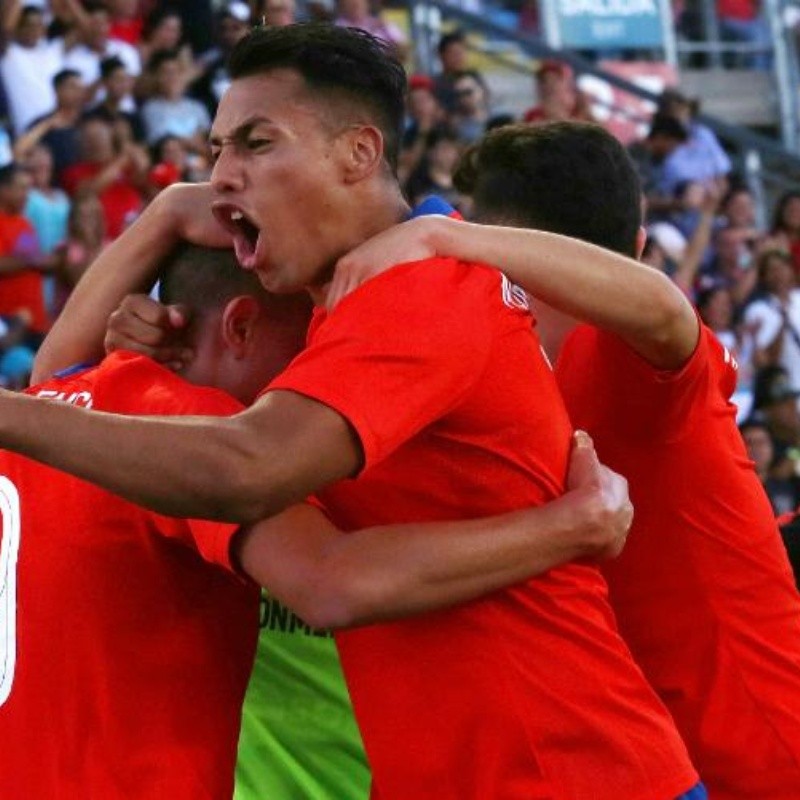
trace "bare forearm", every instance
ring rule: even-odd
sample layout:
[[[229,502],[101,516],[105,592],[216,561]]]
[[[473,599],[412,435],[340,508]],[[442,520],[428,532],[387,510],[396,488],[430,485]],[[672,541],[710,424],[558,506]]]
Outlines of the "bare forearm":
[[[16,256],[0,256],[0,275],[8,275],[27,269],[29,266],[28,262],[23,259]]]
[[[614,526],[603,524],[592,493],[574,492],[547,505],[480,520],[389,525],[341,534],[314,508],[296,507],[243,533],[237,546],[241,568],[314,627],[346,627],[402,617],[464,602],[543,573],[556,566],[578,558],[608,554]]]
[[[696,343],[698,327],[693,309],[681,292],[661,273],[618,254],[572,238],[542,231],[502,228],[438,219],[431,226],[431,247],[439,254],[497,265],[515,282],[542,301],[567,314],[617,334],[646,359],[660,368],[678,367],[689,357]]]
[[[59,370],[76,363],[101,360],[103,353],[103,345],[108,318],[127,294],[148,290],[153,283],[160,263],[177,241],[168,215],[161,213],[156,200],[135,223],[110,245],[104,249],[82,276],[39,351],[36,359],[33,377],[34,382],[42,381]]]

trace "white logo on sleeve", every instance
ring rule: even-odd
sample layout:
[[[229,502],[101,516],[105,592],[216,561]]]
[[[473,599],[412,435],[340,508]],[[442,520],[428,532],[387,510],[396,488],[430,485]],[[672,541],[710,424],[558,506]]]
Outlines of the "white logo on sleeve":
[[[504,304],[510,308],[529,312],[530,308],[526,291],[510,281],[505,275],[501,273],[502,285],[502,299]]]
[[[13,482],[0,475],[0,517],[2,517],[2,544],[0,548],[0,707],[6,702],[10,694],[14,677],[16,660],[17,573],[17,564],[20,541],[20,502],[18,492]]]

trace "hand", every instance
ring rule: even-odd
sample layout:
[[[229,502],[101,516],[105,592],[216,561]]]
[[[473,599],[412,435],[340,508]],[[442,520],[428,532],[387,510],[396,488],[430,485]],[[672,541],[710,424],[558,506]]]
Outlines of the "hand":
[[[187,241],[196,245],[217,248],[231,248],[233,244],[231,236],[219,223],[211,212],[212,192],[210,183],[191,184],[187,183],[175,183],[160,192],[149,208],[169,216],[172,221],[172,228],[177,239]]]
[[[339,260],[336,265],[334,275],[328,290],[326,304],[328,311],[333,310],[340,300],[366,281],[396,265],[421,260],[435,256],[436,252],[430,243],[430,234],[439,222],[440,217],[433,215],[411,220],[395,226],[384,231],[363,243]]]
[[[579,503],[580,512],[585,524],[587,555],[597,559],[614,558],[622,552],[633,518],[633,507],[629,499],[627,480],[600,463],[590,437],[584,431],[576,431],[570,459],[567,481],[567,494]]]
[[[188,316],[185,309],[176,305],[166,307],[146,295],[128,295],[122,302],[119,308],[110,315],[104,344],[107,353],[122,349],[144,354],[176,371],[186,366],[193,356],[193,351],[181,343],[181,336],[187,326]]]

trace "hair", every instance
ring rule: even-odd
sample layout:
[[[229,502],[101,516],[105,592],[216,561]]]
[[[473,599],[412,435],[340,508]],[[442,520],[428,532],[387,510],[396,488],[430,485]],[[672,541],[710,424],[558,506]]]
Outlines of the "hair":
[[[110,57],[103,59],[100,64],[100,75],[103,81],[107,79],[115,72],[120,69],[126,70],[124,62],[117,56],[110,56]]]
[[[52,84],[55,90],[56,90],[66,81],[71,78],[76,78],[81,79],[81,74],[77,71],[73,69],[62,69],[53,76],[52,80]]]
[[[459,29],[443,35],[440,39],[437,46],[437,51],[440,56],[449,46],[455,43],[464,44],[465,42],[465,33]]]
[[[787,207],[791,201],[800,199],[800,191],[790,190],[781,195],[776,206],[773,217],[771,230],[773,233],[778,231],[785,230],[783,218]]]
[[[102,13],[109,14],[110,13],[106,5],[98,0],[84,0],[82,4],[84,11],[88,14]]]
[[[26,18],[30,16],[35,14],[43,16],[44,12],[42,8],[35,5],[30,4],[23,6],[20,12],[19,19],[21,21]]]
[[[635,258],[637,237],[641,222],[641,187],[636,168],[622,145],[598,124],[579,122],[554,122],[540,125],[516,124],[494,129],[466,152],[455,173],[454,182],[459,191],[473,197],[475,217],[481,221],[538,229],[570,236]]]
[[[201,316],[222,308],[233,298],[242,295],[249,295],[258,298],[273,325],[296,324],[299,314],[310,320],[312,306],[309,296],[305,293],[278,295],[269,293],[262,287],[254,273],[241,269],[231,249],[216,249],[181,243],[170,254],[162,264],[159,288],[159,300],[165,304],[184,304],[195,314]]]
[[[166,49],[162,50],[158,50],[152,55],[147,64],[147,71],[152,73],[157,72],[160,67],[165,63],[175,61],[179,61],[180,55],[178,51],[173,49]]]
[[[152,34],[161,24],[165,20],[172,17],[176,17],[182,20],[180,10],[174,6],[166,5],[168,6],[158,5],[149,12],[144,21],[142,29],[142,39],[148,39]]]
[[[293,70],[301,75],[309,92],[326,105],[339,117],[353,117],[366,113],[368,120],[379,128],[383,136],[385,159],[395,172],[405,112],[406,75],[403,67],[382,41],[363,31],[324,23],[303,23],[280,27],[257,28],[244,37],[233,50],[228,65],[230,76],[234,80],[281,69]]]
[[[11,185],[22,168],[15,161],[0,167],[0,189]]]

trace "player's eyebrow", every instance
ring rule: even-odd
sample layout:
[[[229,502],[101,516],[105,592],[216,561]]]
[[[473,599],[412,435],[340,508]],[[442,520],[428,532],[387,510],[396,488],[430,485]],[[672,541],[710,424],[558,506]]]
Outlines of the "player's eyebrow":
[[[272,124],[272,120],[268,117],[261,115],[253,115],[234,128],[228,136],[222,136],[212,131],[209,137],[209,144],[212,146],[221,146],[224,140],[235,141],[243,139],[259,124]]]

